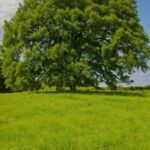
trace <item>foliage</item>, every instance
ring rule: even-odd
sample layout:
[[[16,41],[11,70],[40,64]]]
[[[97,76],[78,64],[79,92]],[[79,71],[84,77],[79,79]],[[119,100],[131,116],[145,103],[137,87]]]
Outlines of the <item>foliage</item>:
[[[136,0],[100,0],[72,0],[68,2],[68,0],[25,0],[23,4],[19,8],[14,17],[10,21],[6,21],[4,27],[4,33],[3,46],[5,47],[3,67],[3,72],[6,79],[6,85],[14,90],[18,91],[38,89],[43,86],[56,86],[57,90],[59,91],[63,90],[63,87],[69,87],[73,92],[76,88],[76,86],[89,86],[98,87],[103,82],[107,84],[112,89],[114,89],[118,83],[131,83],[130,76],[136,69],[140,69],[145,72],[148,68],[147,62],[149,58],[150,50],[148,44],[148,38],[139,22],[139,19],[137,15],[136,4]]]
[[[2,73],[2,46],[0,44],[0,92],[5,92],[6,90],[5,84],[5,80]]]
[[[124,87],[125,90],[150,90],[150,85],[145,85],[147,86],[134,86]]]

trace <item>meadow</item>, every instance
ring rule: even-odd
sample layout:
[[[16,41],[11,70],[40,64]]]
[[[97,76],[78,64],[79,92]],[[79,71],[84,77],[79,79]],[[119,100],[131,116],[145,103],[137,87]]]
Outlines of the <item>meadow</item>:
[[[146,150],[150,149],[150,91],[142,90],[144,91],[121,91],[113,92],[109,91],[91,92],[63,93],[48,92],[46,93],[33,93],[29,92],[23,93],[0,94],[0,149],[3,150]]]

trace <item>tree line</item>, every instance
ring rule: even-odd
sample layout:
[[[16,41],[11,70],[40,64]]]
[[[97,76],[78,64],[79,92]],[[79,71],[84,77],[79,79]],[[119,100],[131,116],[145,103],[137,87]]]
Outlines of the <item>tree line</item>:
[[[91,86],[98,88],[104,82],[110,89],[116,89],[117,85],[121,83],[125,83],[130,84],[132,81],[130,77],[138,68],[144,72],[149,69],[148,62],[150,58],[150,54],[149,39],[140,22],[137,11],[137,4],[136,0],[72,0],[68,2],[68,0],[25,0],[23,4],[20,4],[16,13],[11,20],[5,22],[3,40],[0,50],[0,89],[8,88],[16,91],[37,90],[44,86],[56,86],[56,91],[61,91],[65,87],[69,87],[71,91],[75,91],[77,86]]]

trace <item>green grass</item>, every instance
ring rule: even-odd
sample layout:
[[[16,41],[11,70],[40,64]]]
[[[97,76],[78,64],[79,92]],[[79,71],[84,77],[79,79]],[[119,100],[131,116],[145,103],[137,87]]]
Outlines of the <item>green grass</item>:
[[[74,94],[66,93],[56,94],[58,93],[24,93],[4,94],[0,94],[0,149],[3,150],[150,150],[150,91],[118,92],[101,91],[93,93],[87,92],[82,92]]]

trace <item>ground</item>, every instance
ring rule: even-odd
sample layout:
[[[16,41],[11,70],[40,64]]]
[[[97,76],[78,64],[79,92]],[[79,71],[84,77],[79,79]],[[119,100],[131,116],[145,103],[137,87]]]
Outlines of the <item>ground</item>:
[[[3,150],[146,150],[150,149],[150,91],[128,91],[118,92],[102,91],[100,92],[80,92],[72,94],[70,93],[32,93],[30,92],[24,93],[0,94],[0,149]]]

